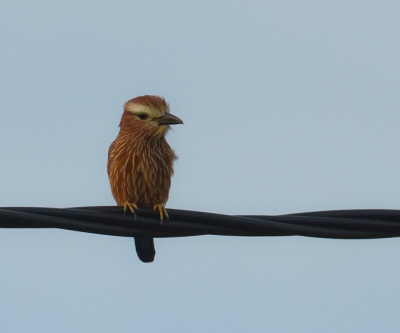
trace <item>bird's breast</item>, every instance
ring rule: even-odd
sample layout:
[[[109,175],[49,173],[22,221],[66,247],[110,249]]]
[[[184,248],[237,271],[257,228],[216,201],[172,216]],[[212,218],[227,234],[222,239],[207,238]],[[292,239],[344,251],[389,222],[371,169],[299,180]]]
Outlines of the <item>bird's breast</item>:
[[[151,206],[155,204],[166,203],[169,193],[173,171],[173,162],[176,157],[174,153],[166,141],[158,140],[158,142],[145,142],[122,140],[119,143],[117,138],[114,149],[111,153],[111,163],[109,173],[111,186],[114,197],[119,205],[123,205],[127,201],[135,203],[140,206]]]

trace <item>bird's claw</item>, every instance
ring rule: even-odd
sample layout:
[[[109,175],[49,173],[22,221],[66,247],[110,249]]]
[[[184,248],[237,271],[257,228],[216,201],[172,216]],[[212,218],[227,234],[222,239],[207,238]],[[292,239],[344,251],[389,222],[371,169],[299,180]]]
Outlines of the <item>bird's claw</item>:
[[[162,225],[163,220],[164,216],[168,219],[169,219],[169,216],[164,204],[155,204],[153,208],[153,212],[154,211],[158,210],[160,218],[160,224]]]
[[[128,202],[125,202],[123,206],[124,208],[124,214],[125,214],[127,209],[129,208],[129,209],[136,219],[137,215],[136,217],[136,211],[138,210],[138,206],[136,204]]]

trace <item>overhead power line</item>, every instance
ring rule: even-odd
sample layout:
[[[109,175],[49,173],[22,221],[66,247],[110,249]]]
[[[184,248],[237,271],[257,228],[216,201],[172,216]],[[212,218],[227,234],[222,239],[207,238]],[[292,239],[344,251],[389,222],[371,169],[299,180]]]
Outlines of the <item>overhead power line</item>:
[[[168,209],[170,219],[160,222],[157,214],[148,209],[140,209],[136,219],[130,213],[124,214],[122,207],[112,206],[98,206],[94,207],[81,207],[64,209],[32,207],[10,207],[0,208],[0,228],[55,228],[107,235],[130,237],[151,240],[151,245],[135,241],[137,254],[142,261],[147,262],[153,261],[155,253],[152,238],[209,235],[244,236],[290,236],[295,235],[311,237],[345,239],[364,239],[396,237],[400,237],[400,210],[346,210],[326,211],[270,216],[264,215],[256,215],[234,216],[182,210]]]

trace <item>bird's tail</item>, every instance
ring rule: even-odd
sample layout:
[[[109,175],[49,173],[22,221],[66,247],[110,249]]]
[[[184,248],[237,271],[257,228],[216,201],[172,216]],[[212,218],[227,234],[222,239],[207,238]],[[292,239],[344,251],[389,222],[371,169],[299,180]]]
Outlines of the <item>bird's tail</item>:
[[[145,263],[149,263],[154,261],[155,253],[156,253],[154,244],[154,240],[153,238],[145,237],[136,237],[134,238],[135,242],[135,246],[137,254],[140,260]]]

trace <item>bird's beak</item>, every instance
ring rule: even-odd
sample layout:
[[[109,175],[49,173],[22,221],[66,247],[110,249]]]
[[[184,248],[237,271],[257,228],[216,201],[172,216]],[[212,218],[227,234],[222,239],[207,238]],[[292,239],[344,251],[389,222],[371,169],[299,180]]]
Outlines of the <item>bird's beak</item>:
[[[169,113],[164,113],[166,114],[162,117],[157,119],[157,122],[159,126],[162,125],[168,125],[179,124],[183,124],[183,121],[179,118]]]

